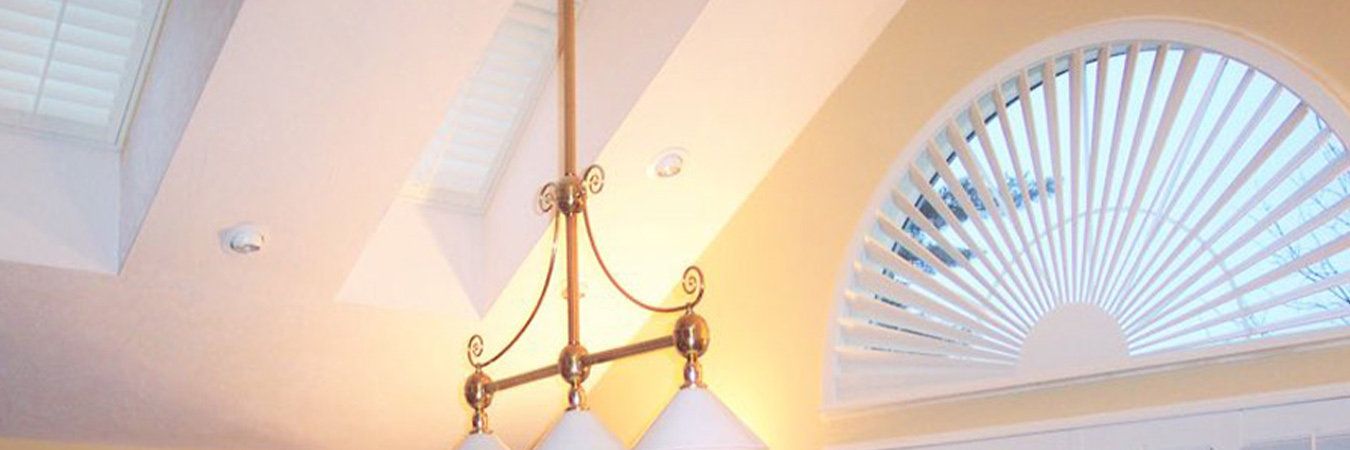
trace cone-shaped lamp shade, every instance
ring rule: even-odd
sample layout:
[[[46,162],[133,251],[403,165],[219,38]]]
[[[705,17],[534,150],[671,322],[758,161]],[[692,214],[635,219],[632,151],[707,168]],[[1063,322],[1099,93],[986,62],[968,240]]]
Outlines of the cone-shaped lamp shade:
[[[510,450],[496,435],[489,433],[469,433],[454,450]]]
[[[681,388],[670,402],[641,437],[634,450],[763,450],[769,448],[717,398],[708,389],[700,387]]]
[[[616,436],[605,427],[590,411],[578,410],[571,410],[564,413],[557,423],[540,439],[534,450],[624,450],[623,446]]]

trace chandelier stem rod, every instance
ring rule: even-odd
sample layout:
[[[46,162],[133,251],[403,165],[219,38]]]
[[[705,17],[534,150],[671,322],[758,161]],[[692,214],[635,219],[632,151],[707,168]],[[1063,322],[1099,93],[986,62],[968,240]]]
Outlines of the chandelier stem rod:
[[[576,79],[575,16],[575,0],[559,0],[559,16],[560,26],[559,43],[560,47],[563,111],[563,177],[577,176],[576,128]]]
[[[562,146],[563,160],[562,179],[574,178],[577,174],[576,127],[576,103],[575,16],[575,0],[559,0],[559,42],[560,48],[563,114]],[[562,211],[566,221],[566,254],[567,272],[566,295],[568,318],[568,345],[580,345],[580,325],[579,255],[578,225],[576,215],[577,211]]]
[[[580,317],[579,304],[580,298],[579,281],[578,226],[576,214],[564,214],[566,225],[567,286],[568,328],[568,344],[576,345],[580,343]]]
[[[602,364],[637,355],[667,348],[673,347],[675,343],[673,336],[664,336],[623,346],[616,348],[587,355],[582,360],[588,366]],[[531,371],[494,381],[490,383],[488,389],[495,393],[532,382],[558,376],[558,365],[548,365]]]

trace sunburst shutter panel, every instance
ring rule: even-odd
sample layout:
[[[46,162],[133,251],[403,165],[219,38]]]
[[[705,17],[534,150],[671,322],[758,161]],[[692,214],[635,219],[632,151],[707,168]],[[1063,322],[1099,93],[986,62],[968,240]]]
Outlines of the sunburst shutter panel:
[[[1007,76],[939,126],[893,186],[862,243],[835,322],[835,396],[845,402],[884,391],[908,393],[956,393],[1043,381],[1053,375],[1104,373],[1238,346],[1345,329],[1350,317],[1350,159],[1340,138],[1299,94],[1252,65],[1209,49],[1180,42],[1137,40],[1089,46],[1045,59]]]

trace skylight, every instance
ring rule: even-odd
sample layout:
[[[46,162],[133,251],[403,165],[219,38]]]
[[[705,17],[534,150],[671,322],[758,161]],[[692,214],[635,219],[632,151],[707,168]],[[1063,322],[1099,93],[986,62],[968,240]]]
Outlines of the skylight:
[[[0,124],[56,135],[79,138],[115,147],[119,144],[136,95],[151,44],[156,33],[164,4],[163,0],[0,0]]]
[[[435,137],[428,143],[421,161],[406,184],[403,193],[406,198],[477,212],[484,207],[494,185],[537,101],[545,81],[552,72],[556,54],[557,7],[547,0],[517,0],[510,8],[497,30],[475,72],[463,85]]]

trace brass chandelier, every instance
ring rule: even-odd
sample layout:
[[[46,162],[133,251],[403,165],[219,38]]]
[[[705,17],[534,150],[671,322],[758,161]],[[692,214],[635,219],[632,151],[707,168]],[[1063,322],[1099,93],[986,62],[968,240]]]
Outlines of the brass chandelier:
[[[535,445],[535,450],[623,450],[623,444],[588,411],[583,384],[593,366],[673,346],[685,360],[682,387],[642,436],[633,450],[760,450],[768,447],[704,386],[699,360],[709,346],[709,328],[706,321],[694,312],[705,292],[703,273],[696,265],[686,269],[679,283],[688,301],[675,307],[659,307],[643,302],[624,289],[606,266],[592,234],[587,207],[588,196],[600,193],[604,186],[604,171],[594,164],[579,174],[576,165],[575,0],[559,0],[559,52],[563,115],[561,152],[563,161],[559,180],[544,185],[538,196],[540,210],[553,214],[549,263],[540,295],[524,324],[499,352],[483,360],[483,339],[478,334],[469,339],[468,360],[474,369],[464,384],[465,400],[473,412],[470,432],[455,449],[460,450],[504,450],[508,449],[489,429],[487,409],[497,393],[531,382],[559,375],[569,386],[567,397],[569,406],[560,419]],[[584,226],[591,253],[609,282],[632,303],[653,313],[682,313],[670,335],[590,354],[580,341],[579,280],[580,226]],[[512,348],[535,319],[551,282],[555,266],[560,233],[564,239],[566,279],[565,293],[568,315],[568,340],[561,350],[557,364],[494,381],[485,371]]]

